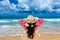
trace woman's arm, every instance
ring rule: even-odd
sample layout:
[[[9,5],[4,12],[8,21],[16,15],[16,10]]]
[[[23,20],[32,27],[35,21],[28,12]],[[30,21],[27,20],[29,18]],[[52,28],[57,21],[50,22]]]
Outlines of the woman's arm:
[[[35,30],[43,24],[44,20],[42,19],[37,19],[35,20],[36,24],[36,27],[34,28]]]
[[[28,27],[29,26],[26,22],[25,25],[26,26]]]
[[[26,21],[27,20],[20,20],[22,19],[18,20],[19,23],[26,31],[27,29],[26,25],[25,27]]]

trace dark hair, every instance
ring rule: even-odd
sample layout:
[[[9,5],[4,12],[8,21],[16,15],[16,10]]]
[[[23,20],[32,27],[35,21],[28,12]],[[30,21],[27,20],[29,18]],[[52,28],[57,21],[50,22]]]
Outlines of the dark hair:
[[[28,29],[27,32],[28,36],[27,37],[31,39],[35,38],[34,37],[34,32],[35,32],[34,28],[36,27],[35,23],[33,23],[34,26],[32,28],[30,24],[32,23],[29,23],[29,27],[26,28]]]

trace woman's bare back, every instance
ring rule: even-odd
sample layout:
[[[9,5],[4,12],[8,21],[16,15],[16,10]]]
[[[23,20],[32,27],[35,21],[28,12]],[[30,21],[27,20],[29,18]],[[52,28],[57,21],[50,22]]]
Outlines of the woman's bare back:
[[[26,34],[27,30],[25,30],[24,30],[22,35],[21,33],[21,40],[39,40],[40,38],[40,33],[39,35],[38,30],[35,30],[34,37],[33,39],[29,39],[27,36],[27,32]]]

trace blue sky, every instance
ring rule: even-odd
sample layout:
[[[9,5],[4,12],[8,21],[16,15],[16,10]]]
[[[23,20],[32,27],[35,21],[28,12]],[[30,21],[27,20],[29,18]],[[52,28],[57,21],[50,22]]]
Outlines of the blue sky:
[[[9,0],[10,2],[11,3],[18,4],[18,0]],[[4,1],[2,0],[0,0],[0,1]]]
[[[44,13],[44,12],[47,13],[48,12],[49,15],[50,15],[50,13],[53,13],[53,14],[51,14],[51,15],[54,15],[55,17],[59,15],[60,16],[59,14],[60,14],[60,0],[0,0],[0,16],[7,16],[7,15],[13,15],[14,14],[14,15],[19,15],[17,13],[20,13],[21,11],[31,11],[31,12],[39,12],[42,13],[42,12]],[[44,14],[42,16],[46,14]],[[58,15],[55,14],[58,14]],[[14,13],[15,13],[15,14]],[[31,13],[32,14],[32,13]],[[36,14],[36,13],[35,14]],[[28,14],[27,14],[28,15]]]
[[[18,4],[18,0],[9,0],[10,2],[11,3]]]

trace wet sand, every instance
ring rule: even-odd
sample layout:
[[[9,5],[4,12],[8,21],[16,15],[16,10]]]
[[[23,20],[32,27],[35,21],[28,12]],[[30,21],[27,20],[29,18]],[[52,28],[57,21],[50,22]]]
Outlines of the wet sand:
[[[60,34],[41,34],[40,39],[41,40],[60,40]],[[0,40],[21,40],[21,37],[19,36],[10,36],[6,37],[0,37]]]

